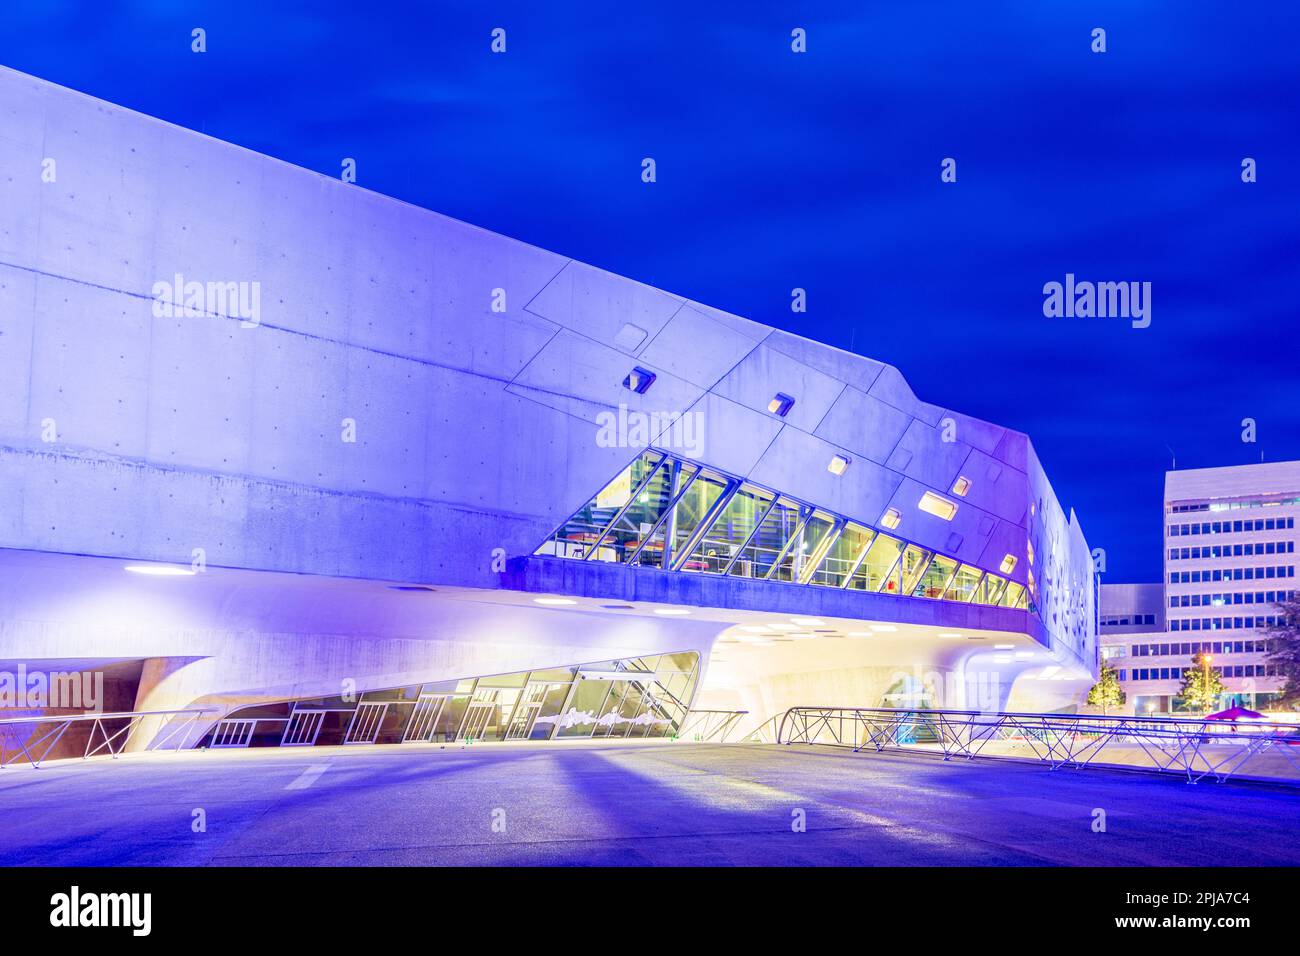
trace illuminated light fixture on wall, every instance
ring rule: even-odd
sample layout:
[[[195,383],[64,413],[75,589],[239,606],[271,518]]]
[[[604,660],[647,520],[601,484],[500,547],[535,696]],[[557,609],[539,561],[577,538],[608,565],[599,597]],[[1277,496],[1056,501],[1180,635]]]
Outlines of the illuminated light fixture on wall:
[[[901,514],[896,508],[888,508],[881,517],[880,524],[884,527],[891,530],[897,529],[901,521]]]
[[[996,650],[1014,650],[1014,645],[1010,644],[996,644],[992,646]]]
[[[573,605],[578,602],[569,598],[547,597],[534,598],[535,603],[548,606],[554,606]]]
[[[1000,565],[1000,571],[1004,574],[1011,574],[1017,563],[1017,558],[1009,553],[1004,556]]]
[[[740,630],[750,633],[767,633],[770,629],[765,625],[747,625],[738,627]]]
[[[623,387],[638,394],[645,394],[657,378],[656,374],[640,367],[635,367],[623,381]]]
[[[688,615],[692,612],[688,609],[682,608],[659,608],[654,610],[655,614],[666,616],[673,616]]]
[[[785,417],[793,406],[795,399],[783,393],[778,392],[771,400],[768,405],[769,412],[780,417]]]
[[[146,564],[144,565],[129,565],[124,567],[125,571],[136,574],[151,576],[193,576],[197,573],[194,569],[180,566],[159,564]]]
[[[843,475],[851,463],[851,458],[843,455],[836,454],[831,459],[828,465],[828,471],[837,476]]]
[[[820,619],[812,617],[795,617],[791,619],[793,623],[802,627],[817,627],[824,626],[825,622]]]
[[[918,503],[918,507],[923,511],[948,521],[952,520],[957,509],[956,503],[949,501],[930,491],[926,491]]]
[[[963,476],[959,476],[954,483],[952,490],[952,494],[962,497],[967,496],[971,486],[971,480]]]
[[[871,631],[883,633],[886,632],[893,632],[897,631],[897,627],[895,625],[885,624],[869,624],[868,627]]]
[[[938,634],[938,637],[942,639],[959,639],[963,637],[963,635],[959,633],[947,632]]]

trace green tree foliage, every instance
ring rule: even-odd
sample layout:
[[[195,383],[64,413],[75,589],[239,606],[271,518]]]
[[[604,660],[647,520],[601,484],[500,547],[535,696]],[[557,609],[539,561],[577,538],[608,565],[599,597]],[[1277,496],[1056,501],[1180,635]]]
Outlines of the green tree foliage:
[[[1276,605],[1280,612],[1278,624],[1268,629],[1269,647],[1266,663],[1276,669],[1285,679],[1277,704],[1283,707],[1296,708],[1300,703],[1300,595],[1293,591],[1287,600]]]
[[[1186,708],[1207,713],[1213,708],[1219,695],[1226,691],[1219,670],[1209,665],[1210,657],[1200,652],[1192,658],[1193,666],[1184,671],[1181,686],[1178,694]]]
[[[1100,707],[1103,714],[1107,714],[1110,708],[1125,704],[1126,696],[1120,685],[1117,668],[1102,664],[1098,682],[1094,684],[1088,693],[1086,701],[1089,705]]]

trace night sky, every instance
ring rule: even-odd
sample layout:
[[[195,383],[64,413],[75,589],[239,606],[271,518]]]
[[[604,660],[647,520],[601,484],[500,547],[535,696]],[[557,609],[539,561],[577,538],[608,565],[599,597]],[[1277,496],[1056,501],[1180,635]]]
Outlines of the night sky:
[[[209,3],[7,3],[0,29],[0,63],[331,176],[354,156],[361,185],[741,315],[897,365],[922,399],[1028,432],[1065,508],[1075,508],[1091,545],[1108,550],[1108,581],[1159,580],[1161,483],[1173,451],[1181,468],[1300,458],[1297,292],[1300,228],[1300,5],[1207,3],[942,2],[747,4],[729,20],[702,3]],[[1078,279],[1152,282],[1151,327],[1136,330],[1124,319],[1045,318],[1043,283]],[[207,30],[208,53],[191,53],[191,28]],[[507,53],[489,52],[492,28],[506,29]],[[791,52],[792,28],[807,29],[808,53]],[[808,312],[791,313],[792,288],[807,289]],[[957,159],[957,183],[939,181],[943,158]],[[1258,183],[1242,183],[1242,158],[1258,161]],[[642,158],[656,159],[658,182],[641,183]],[[1258,421],[1258,443],[1243,444],[1241,421]],[[1091,52],[1093,27],[1105,28],[1107,53]]]

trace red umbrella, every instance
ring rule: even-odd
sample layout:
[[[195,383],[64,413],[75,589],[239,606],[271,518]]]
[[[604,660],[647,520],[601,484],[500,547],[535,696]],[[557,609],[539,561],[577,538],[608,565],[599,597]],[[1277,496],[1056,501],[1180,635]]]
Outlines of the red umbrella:
[[[1235,706],[1226,710],[1205,717],[1206,720],[1228,720],[1235,721],[1239,719],[1260,719],[1264,716],[1257,712],[1239,706]]]

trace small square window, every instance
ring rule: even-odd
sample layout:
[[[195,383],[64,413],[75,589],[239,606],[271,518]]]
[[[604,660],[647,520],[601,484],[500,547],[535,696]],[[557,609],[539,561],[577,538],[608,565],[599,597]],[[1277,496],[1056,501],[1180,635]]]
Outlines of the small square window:
[[[947,520],[951,521],[957,509],[956,504],[932,492],[926,491],[918,503],[918,507],[924,511]]]
[[[1010,574],[1014,569],[1017,563],[1017,558],[1011,554],[1006,554],[1002,560],[1000,567],[1001,574]]]
[[[645,394],[657,378],[654,373],[640,367],[635,367],[623,381],[623,386],[628,389],[639,394]]]
[[[901,513],[896,509],[890,508],[885,511],[880,520],[880,524],[884,527],[891,530],[896,529],[899,525],[901,521]]]
[[[963,476],[959,476],[954,483],[952,489],[952,493],[961,497],[966,497],[971,487],[971,480]]]
[[[844,474],[851,462],[851,458],[847,456],[836,454],[831,459],[828,466],[828,470],[833,474],[839,476]]]
[[[785,417],[793,406],[795,399],[783,393],[777,393],[769,403],[768,408],[771,413],[781,417]]]

